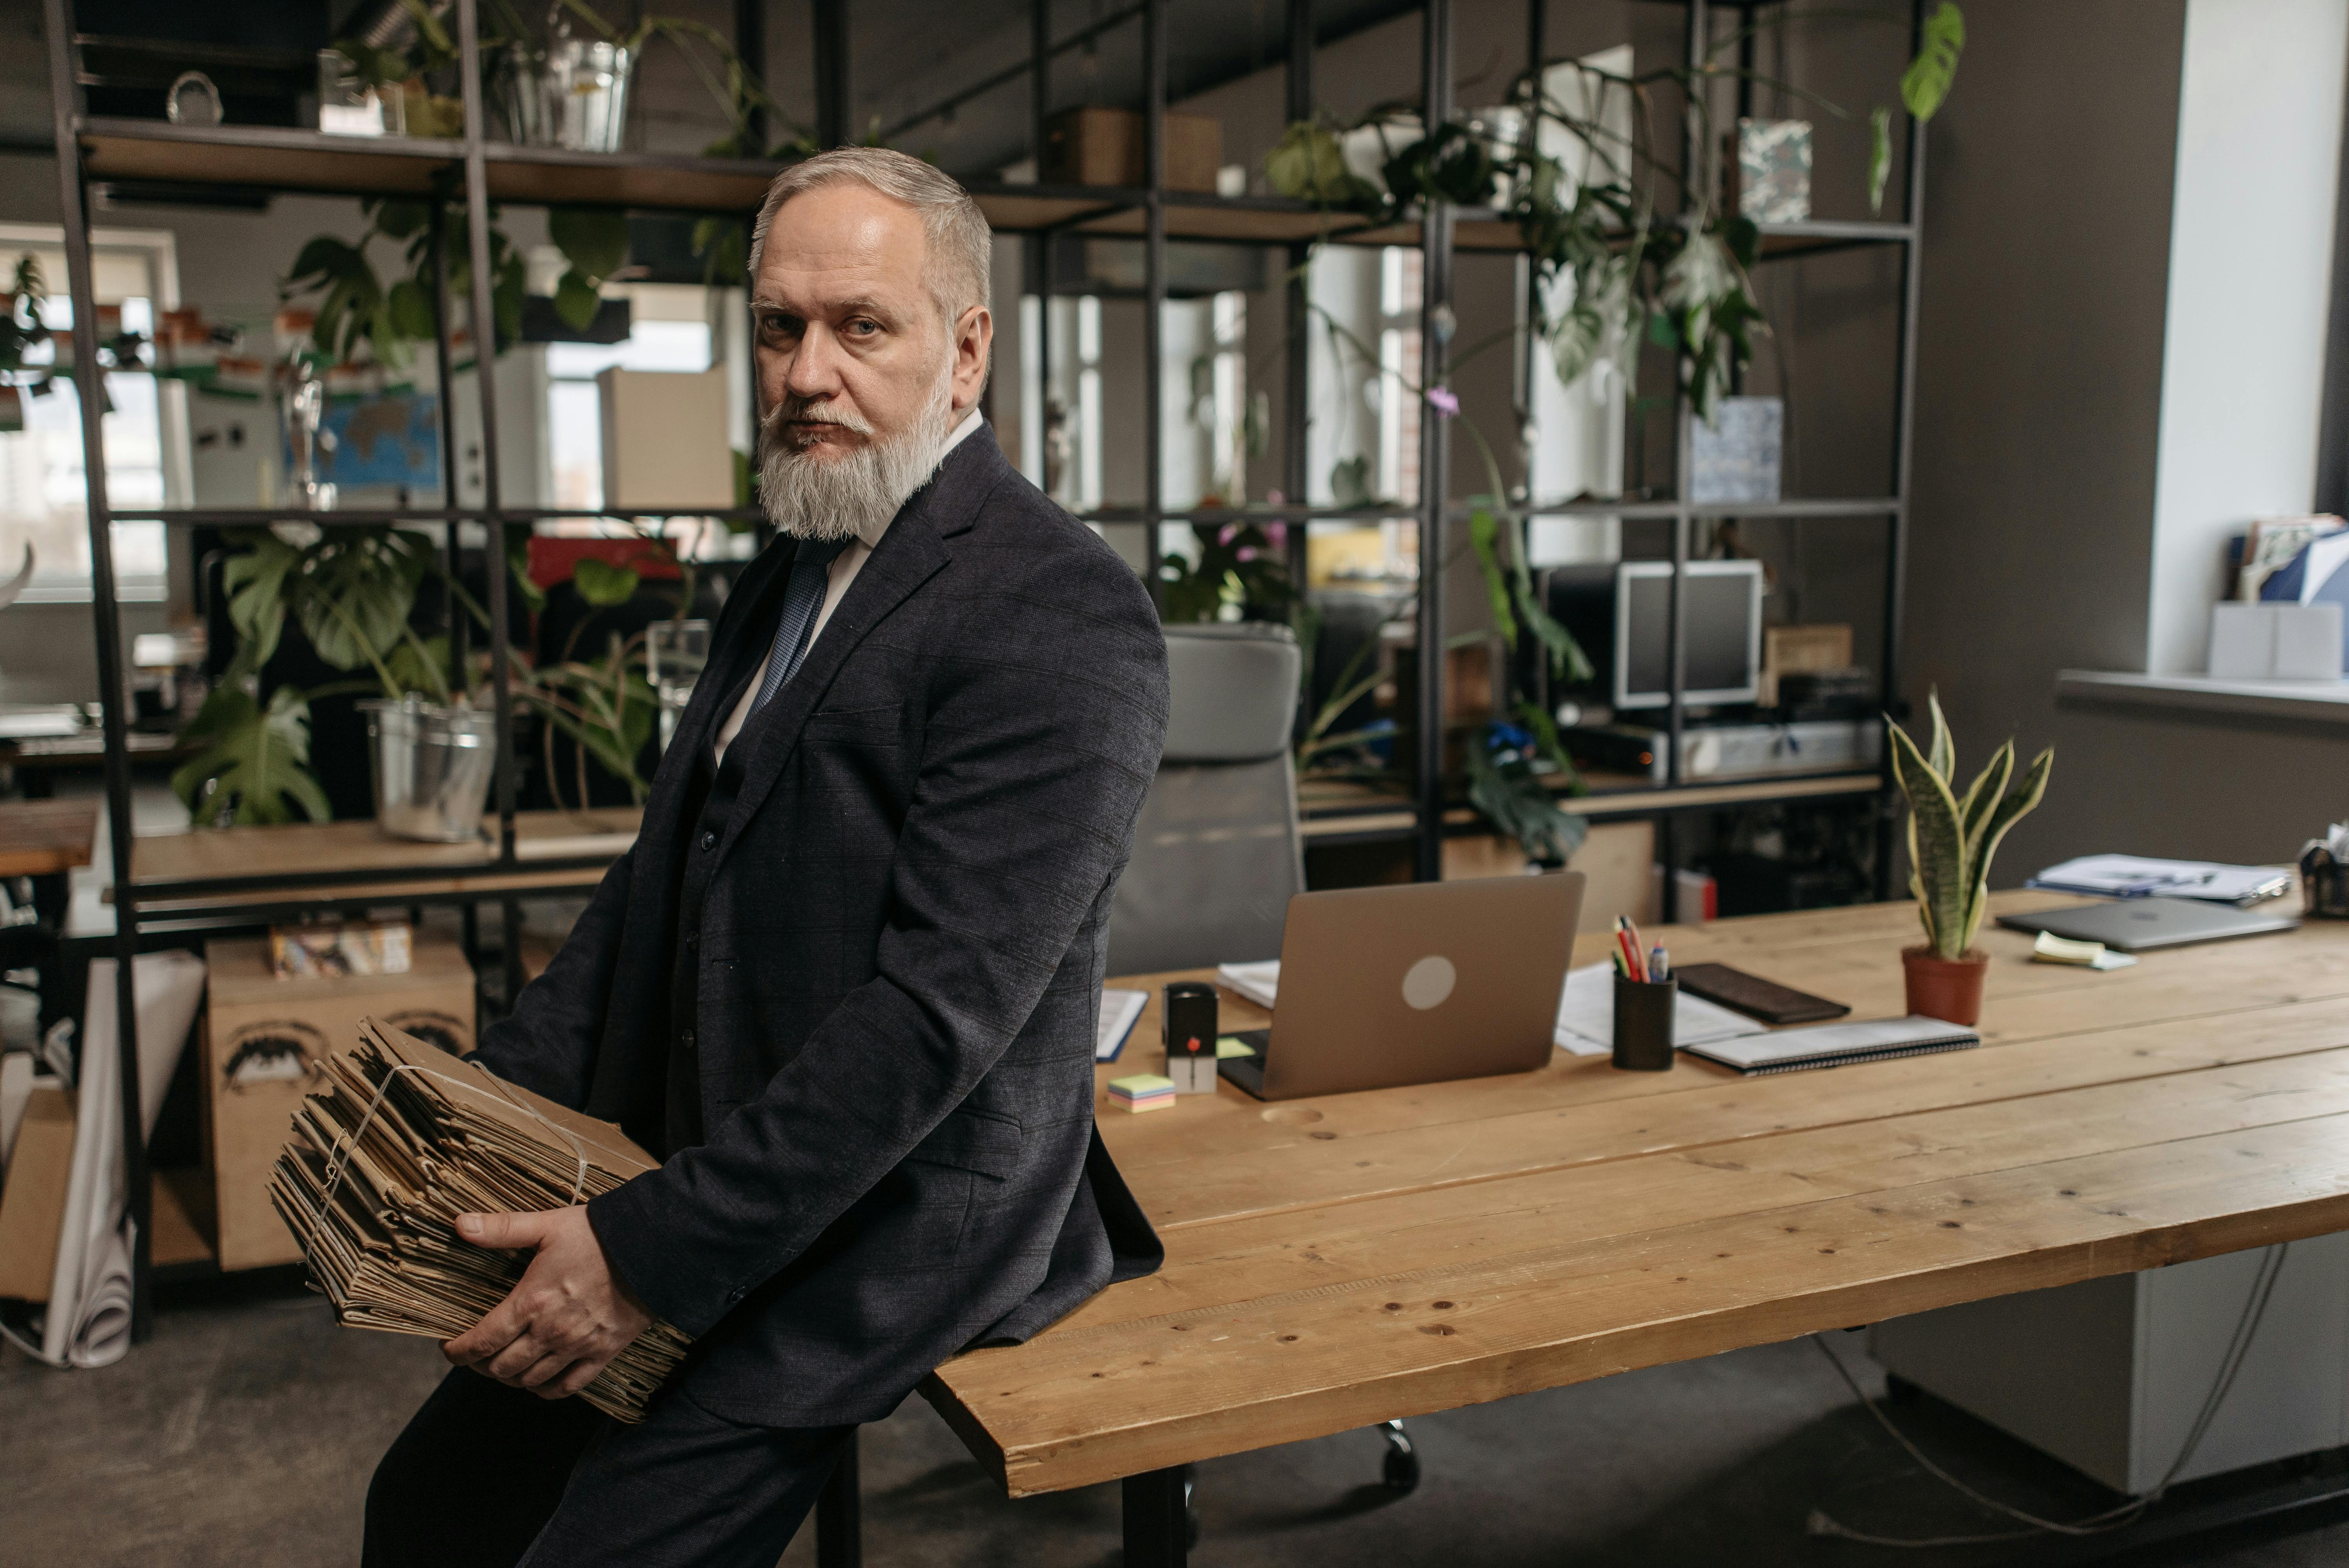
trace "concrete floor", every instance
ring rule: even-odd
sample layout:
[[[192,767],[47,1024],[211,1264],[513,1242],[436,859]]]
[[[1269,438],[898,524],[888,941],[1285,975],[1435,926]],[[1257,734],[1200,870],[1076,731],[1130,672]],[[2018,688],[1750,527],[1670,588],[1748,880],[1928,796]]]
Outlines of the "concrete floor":
[[[2054,1561],[2039,1544],[1910,1553],[1808,1537],[1804,1522],[1816,1507],[1862,1531],[1901,1535],[1982,1532],[2000,1526],[1919,1471],[1856,1405],[1811,1346],[1796,1341],[1413,1420],[1426,1477],[1414,1495],[1394,1500],[1375,1486],[1382,1445],[1361,1432],[1212,1461],[1199,1468],[1200,1568],[1268,1568],[1358,1563],[1454,1568],[1693,1568]],[[373,1462],[440,1372],[436,1349],[416,1341],[336,1328],[316,1297],[278,1274],[170,1293],[153,1342],[112,1369],[60,1375],[0,1348],[0,1568],[160,1563],[301,1568],[355,1562],[360,1506]],[[1108,1486],[1008,1504],[926,1407],[916,1398],[864,1435],[866,1560],[876,1568],[1113,1568],[1119,1559],[1117,1489]],[[1904,1429],[1939,1460],[1992,1493],[2060,1518],[2089,1514],[2109,1501],[2089,1484],[1950,1409],[1926,1400],[1896,1408]],[[2246,1568],[2314,1568],[2349,1562],[2349,1522],[2275,1540],[2241,1538],[2133,1553],[2115,1562]],[[785,1555],[785,1568],[812,1568],[812,1528]],[[1859,1366],[1856,1336],[1837,1346]]]

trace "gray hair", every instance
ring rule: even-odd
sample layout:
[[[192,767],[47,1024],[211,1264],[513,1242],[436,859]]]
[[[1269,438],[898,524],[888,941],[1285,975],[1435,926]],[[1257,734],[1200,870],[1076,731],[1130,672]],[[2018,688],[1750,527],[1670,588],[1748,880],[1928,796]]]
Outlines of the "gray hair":
[[[765,242],[775,215],[790,199],[821,186],[854,180],[916,210],[922,218],[928,248],[927,281],[935,301],[949,330],[967,309],[989,304],[992,230],[975,200],[950,176],[919,159],[885,148],[844,147],[819,154],[787,169],[771,182],[755,222],[749,254],[749,273],[754,287],[760,273]]]

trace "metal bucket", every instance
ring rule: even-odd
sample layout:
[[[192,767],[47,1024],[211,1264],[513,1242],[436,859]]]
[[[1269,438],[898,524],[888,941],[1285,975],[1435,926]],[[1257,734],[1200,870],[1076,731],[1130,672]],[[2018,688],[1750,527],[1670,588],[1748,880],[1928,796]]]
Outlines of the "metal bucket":
[[[630,50],[612,43],[558,38],[541,51],[516,46],[507,54],[501,89],[509,135],[518,143],[596,152],[621,151],[635,57]]]
[[[412,696],[397,703],[373,699],[357,705],[367,717],[378,830],[389,836],[426,841],[460,842],[477,840],[497,758],[494,711],[487,709],[433,707]]]

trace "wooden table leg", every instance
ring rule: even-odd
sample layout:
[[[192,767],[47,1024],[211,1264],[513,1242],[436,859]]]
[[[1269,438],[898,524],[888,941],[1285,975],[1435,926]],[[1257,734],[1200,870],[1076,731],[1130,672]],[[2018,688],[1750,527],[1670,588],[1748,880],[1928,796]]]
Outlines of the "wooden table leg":
[[[843,1446],[837,1465],[819,1497],[816,1509],[816,1551],[818,1568],[862,1568],[860,1467],[857,1433],[853,1429]]]
[[[1185,1568],[1188,1546],[1185,1467],[1175,1466],[1125,1478],[1123,1483],[1124,1568]]]

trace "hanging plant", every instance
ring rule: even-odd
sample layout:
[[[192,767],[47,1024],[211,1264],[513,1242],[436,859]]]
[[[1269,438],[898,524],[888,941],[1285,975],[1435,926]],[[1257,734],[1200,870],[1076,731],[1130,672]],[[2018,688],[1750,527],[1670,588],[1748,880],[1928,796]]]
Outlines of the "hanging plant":
[[[1408,220],[1434,199],[1468,208],[1495,205],[1515,223],[1537,273],[1531,330],[1546,342],[1562,381],[1570,383],[1602,363],[1619,372],[1627,399],[1636,397],[1638,353],[1644,343],[1674,350],[1682,390],[1695,417],[1709,421],[1768,325],[1750,284],[1761,235],[1747,219],[1719,211],[1711,183],[1656,158],[1649,128],[1651,96],[1658,86],[1674,84],[1688,102],[1691,146],[1713,144],[1705,86],[1717,79],[1742,79],[1781,89],[1846,121],[1863,117],[1805,88],[1712,61],[1624,77],[1582,67],[1600,94],[1625,92],[1637,108],[1630,138],[1545,92],[1540,72],[1519,77],[1509,100],[1535,124],[1561,128],[1589,154],[1584,179],[1539,150],[1537,135],[1511,140],[1459,121],[1421,129],[1414,103],[1381,104],[1353,122],[1294,122],[1264,161],[1275,191],[1380,225]],[[1963,16],[1955,4],[1943,0],[1923,24],[1919,50],[1899,82],[1902,103],[1915,121],[1927,122],[1948,98],[1965,42]],[[1871,138],[1868,196],[1878,211],[1890,171],[1890,110],[1878,107],[1866,117]],[[1349,165],[1343,135],[1374,132],[1381,159],[1376,181]],[[1651,198],[1659,183],[1680,188],[1683,216],[1659,221]],[[1753,22],[1750,30],[1811,20],[1795,13]]]

